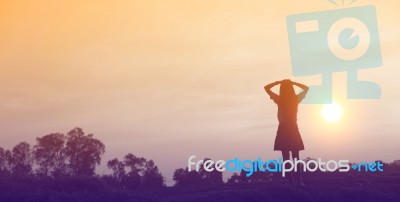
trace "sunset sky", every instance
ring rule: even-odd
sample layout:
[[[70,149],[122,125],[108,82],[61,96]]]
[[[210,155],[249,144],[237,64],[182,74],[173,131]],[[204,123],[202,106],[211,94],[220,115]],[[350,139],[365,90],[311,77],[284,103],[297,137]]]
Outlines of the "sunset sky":
[[[255,159],[260,156],[265,159],[280,157],[280,153],[272,151],[277,127],[276,106],[264,92],[263,86],[274,81],[288,78],[310,85],[320,83],[320,75],[297,78],[292,76],[286,22],[287,15],[343,8],[322,0],[310,0],[306,1],[290,0],[275,1],[267,0],[157,0],[123,0],[13,1],[0,1],[0,147],[10,149],[20,141],[26,141],[33,145],[36,138],[53,132],[66,132],[77,126],[83,128],[85,132],[92,133],[106,145],[106,151],[101,166],[97,169],[99,174],[108,173],[104,162],[115,157],[121,158],[129,152],[155,161],[170,183],[174,169],[187,166],[187,158],[193,154],[201,158],[207,157],[227,160],[234,157]],[[346,72],[334,74],[334,100],[343,107],[343,118],[337,123],[327,123],[321,116],[322,105],[301,105],[299,109],[298,122],[305,146],[299,156],[329,159],[347,159],[351,161],[366,161],[377,160],[392,161],[400,158],[399,141],[400,92],[399,88],[400,62],[400,2],[394,1],[360,0],[348,7],[375,5],[377,9],[383,64],[380,68],[360,70],[359,79],[377,82],[382,90],[381,100],[346,100]]]

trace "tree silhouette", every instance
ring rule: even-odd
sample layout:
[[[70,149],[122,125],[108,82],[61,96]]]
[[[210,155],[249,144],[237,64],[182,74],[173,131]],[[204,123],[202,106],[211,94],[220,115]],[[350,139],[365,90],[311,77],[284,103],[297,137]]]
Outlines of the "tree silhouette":
[[[18,144],[13,148],[8,160],[12,173],[18,175],[26,175],[31,174],[32,170],[32,162],[30,145],[26,142],[22,142]]]
[[[11,159],[11,152],[0,147],[0,175],[10,174],[11,170],[9,163],[9,159]]]
[[[125,166],[123,162],[120,161],[116,158],[111,160],[107,163],[108,168],[109,168],[113,171],[112,176],[114,180],[118,183],[120,183],[123,181],[126,176]]]
[[[99,140],[94,138],[92,134],[85,135],[85,134],[81,128],[75,128],[67,133],[67,137],[65,151],[66,159],[68,163],[67,166],[69,174],[75,176],[93,176],[94,174],[95,166],[100,164],[101,160],[101,156],[105,151],[105,147],[103,143]]]
[[[190,171],[189,172],[187,166],[185,169],[181,168],[175,170],[173,177],[173,179],[176,183],[175,182],[175,186],[181,187],[186,186],[202,186],[219,185],[223,184],[222,176],[222,172],[220,172],[214,169],[213,171],[209,172],[205,171],[203,167],[203,163],[208,160],[210,160],[209,158],[205,158],[201,164],[200,168],[198,172],[194,170]],[[214,167],[214,163],[210,165],[210,167]]]
[[[124,160],[120,161],[116,158],[108,161],[107,166],[113,170],[112,176],[116,182],[119,182],[120,186],[131,188],[136,188],[143,187],[147,188],[154,187],[160,187],[164,186],[164,181],[163,177],[159,171],[153,160],[148,161],[142,157],[137,157],[130,153],[124,156]]]
[[[145,159],[141,157],[137,157],[129,152],[124,158],[124,164],[126,168],[128,171],[125,179],[125,183],[127,187],[139,187],[141,184],[141,176],[142,176],[145,169],[145,165],[146,161]]]
[[[228,179],[227,184],[229,184],[242,183],[242,179],[241,175],[240,175],[236,173],[235,173]]]
[[[60,133],[53,133],[40,138],[36,138],[37,142],[35,146],[34,144],[33,154],[35,161],[39,168],[36,170],[37,174],[46,176],[50,176],[54,177],[67,174],[66,165],[65,146],[65,142],[66,138],[64,134]]]
[[[146,167],[143,174],[143,182],[142,180],[143,187],[147,188],[158,187],[164,186],[164,180],[161,174],[158,169],[153,160],[150,160],[146,162]]]
[[[187,168],[186,169],[182,168],[179,168],[174,171],[173,179],[175,182],[175,186],[185,186],[186,184],[190,184],[188,177],[189,179],[189,172]],[[193,181],[193,179],[190,180],[191,181]]]

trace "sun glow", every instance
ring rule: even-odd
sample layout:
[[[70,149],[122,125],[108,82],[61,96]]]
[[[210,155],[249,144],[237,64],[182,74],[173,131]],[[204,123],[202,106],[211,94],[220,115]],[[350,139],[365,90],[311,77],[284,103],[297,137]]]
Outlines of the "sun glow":
[[[336,122],[340,120],[342,116],[342,108],[339,104],[335,103],[331,103],[333,104],[326,104],[322,109],[322,115],[325,120],[326,121],[332,123]]]

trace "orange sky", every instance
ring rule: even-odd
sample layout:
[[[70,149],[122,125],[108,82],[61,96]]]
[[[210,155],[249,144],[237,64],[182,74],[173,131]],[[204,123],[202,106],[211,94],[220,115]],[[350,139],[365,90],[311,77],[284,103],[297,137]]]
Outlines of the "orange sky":
[[[0,2],[0,109],[1,147],[10,148],[21,140],[33,144],[35,138],[53,132],[66,132],[76,126],[80,126],[87,132],[91,132],[105,143],[107,150],[102,163],[111,158],[120,157],[129,152],[155,160],[169,181],[174,168],[185,166],[188,157],[193,154],[219,159],[227,159],[237,156],[243,158],[276,158],[281,154],[272,151],[277,126],[276,107],[268,98],[262,88],[266,83],[285,78],[291,78],[307,84],[318,84],[320,76],[297,78],[292,77],[285,20],[287,15],[339,8],[323,0],[298,1],[242,0],[197,0],[191,1],[179,0],[165,1],[157,0],[136,1],[132,0],[106,1],[8,1]],[[338,123],[330,124],[323,122],[320,113],[321,105],[301,105],[299,113],[299,124],[306,149],[301,155],[305,156],[339,159],[345,158],[354,161],[382,159],[388,161],[400,158],[397,118],[400,114],[399,107],[395,106],[400,100],[398,86],[400,44],[399,3],[395,1],[383,1],[361,0],[351,6],[357,6],[374,4],[377,9],[383,57],[383,67],[374,69],[362,70],[359,77],[378,83],[382,89],[382,100],[345,100],[346,73],[334,74],[334,97],[344,108],[344,118]],[[98,172],[106,172],[104,165]]]

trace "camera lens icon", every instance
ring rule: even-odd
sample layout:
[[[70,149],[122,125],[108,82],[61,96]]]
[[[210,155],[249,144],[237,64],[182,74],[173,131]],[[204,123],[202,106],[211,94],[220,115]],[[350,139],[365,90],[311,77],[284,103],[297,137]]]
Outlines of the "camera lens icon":
[[[346,17],[338,20],[332,25],[328,32],[327,39],[329,48],[333,55],[340,59],[345,60],[355,60],[362,57],[368,50],[370,45],[371,40],[370,33],[367,26],[363,22],[358,19],[354,18]]]

